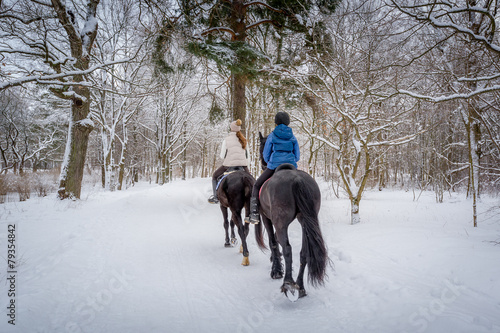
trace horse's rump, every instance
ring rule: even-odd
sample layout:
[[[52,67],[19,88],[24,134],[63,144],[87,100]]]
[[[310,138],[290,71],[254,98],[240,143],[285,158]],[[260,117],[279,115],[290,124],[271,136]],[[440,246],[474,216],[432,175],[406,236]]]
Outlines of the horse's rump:
[[[217,192],[219,199],[224,206],[229,207],[233,201],[238,201],[233,205],[239,209],[243,208],[245,201],[249,200],[255,180],[252,175],[243,170],[236,170],[224,175],[224,177],[220,181],[217,188]]]
[[[295,207],[295,210],[286,209],[289,213],[290,217],[293,213],[292,221],[296,216],[298,209],[296,199],[298,195],[305,198],[310,198],[314,205],[314,212],[319,212],[321,200],[321,196],[319,188],[317,184],[309,174],[303,171],[296,169],[290,164],[284,168],[277,170],[274,175],[265,182],[261,188],[259,201],[262,208],[262,213],[272,220],[273,210],[275,214],[281,214],[285,208]],[[271,207],[271,201],[274,205]]]

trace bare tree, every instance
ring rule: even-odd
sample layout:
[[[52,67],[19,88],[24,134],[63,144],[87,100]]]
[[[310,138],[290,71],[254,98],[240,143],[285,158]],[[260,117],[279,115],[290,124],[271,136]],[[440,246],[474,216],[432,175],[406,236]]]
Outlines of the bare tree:
[[[111,64],[99,64],[91,66],[92,58],[91,54],[98,28],[96,16],[99,0],[77,1],[69,3],[59,0],[49,2],[22,0],[20,1],[2,1],[0,9],[0,23],[3,33],[0,45],[0,50],[11,71],[10,75],[1,75],[9,78],[0,85],[0,90],[32,82],[48,85],[55,95],[72,103],[66,151],[59,182],[59,198],[74,197],[79,199],[89,136],[94,124],[88,117],[91,103],[90,84],[87,80],[87,75],[99,68],[107,67]]]
[[[31,166],[35,172],[42,162],[50,158],[52,152],[56,151],[60,147],[62,139],[61,134],[61,127],[53,122],[60,119],[56,117],[46,117],[39,104],[34,102],[33,97],[18,89],[10,91],[4,91],[0,93],[0,126],[2,134],[0,137],[0,153],[1,163],[0,174],[12,169],[14,173],[23,174],[27,166]]]
[[[412,19],[421,27],[429,28],[437,38],[433,46],[422,50],[422,54],[437,53],[441,55],[440,70],[432,73],[433,77],[440,74],[446,78],[435,94],[419,92],[419,87],[411,86],[399,91],[412,97],[438,103],[448,101],[459,101],[459,113],[464,124],[467,138],[470,192],[473,199],[473,224],[477,227],[477,199],[480,192],[480,172],[483,168],[481,161],[484,146],[491,148],[490,152],[498,157],[499,139],[494,135],[490,135],[498,126],[496,113],[498,109],[497,96],[500,89],[500,72],[497,64],[500,51],[497,34],[498,34],[499,5],[498,1],[489,1],[464,0],[451,3],[435,1],[392,1],[393,6],[406,16]],[[486,171],[498,174],[498,169],[489,167]]]
[[[353,11],[350,3],[342,4],[330,21],[325,32],[332,36],[330,52],[324,53],[317,51],[308,55],[309,62],[285,71],[274,69],[299,84],[306,93],[309,106],[313,111],[309,119],[296,119],[303,124],[302,128],[311,138],[324,143],[326,147],[335,151],[335,162],[344,188],[351,202],[351,224],[360,222],[359,206],[370,175],[376,162],[381,160],[390,147],[406,144],[415,139],[422,130],[419,126],[412,126],[409,114],[415,109],[404,100],[393,95],[393,84],[401,74],[390,66],[397,52],[389,36],[383,33],[393,22],[390,16],[374,3],[367,1],[353,4],[357,10]]]
[[[148,65],[149,57],[143,48],[146,40],[142,28],[138,29],[135,17],[139,11],[135,1],[109,1],[102,5],[102,14],[98,15],[100,29],[95,43],[96,47],[95,56],[100,63],[112,63],[121,58],[133,57],[134,59],[129,62],[111,65],[105,69],[95,71],[89,79],[97,89],[93,89],[93,99],[96,103],[92,107],[91,119],[97,123],[99,128],[103,155],[103,187],[107,189],[121,189],[125,170],[125,157],[128,146],[128,127],[134,115],[142,106],[151,88],[151,71]],[[108,19],[113,16],[113,20]],[[114,155],[118,155],[117,160]]]

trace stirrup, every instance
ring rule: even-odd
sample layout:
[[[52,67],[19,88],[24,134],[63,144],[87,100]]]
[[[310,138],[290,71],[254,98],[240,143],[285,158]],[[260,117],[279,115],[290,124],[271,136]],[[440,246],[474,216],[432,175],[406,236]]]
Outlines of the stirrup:
[[[247,217],[246,216],[244,221],[247,223],[255,224],[259,224],[260,222],[260,214],[256,213],[250,213],[250,216]]]
[[[219,202],[219,201],[216,197],[212,195],[213,196],[209,197],[208,202],[214,204],[218,204]]]

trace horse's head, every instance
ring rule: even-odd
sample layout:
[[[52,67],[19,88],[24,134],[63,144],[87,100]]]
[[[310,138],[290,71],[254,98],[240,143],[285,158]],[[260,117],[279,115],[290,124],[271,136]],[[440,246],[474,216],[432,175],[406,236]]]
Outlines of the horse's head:
[[[264,147],[267,140],[268,135],[267,137],[266,135],[265,138],[259,130],[259,137],[260,143],[259,152],[260,156],[261,164],[262,169],[265,170],[267,167],[267,163],[264,161],[263,156]]]

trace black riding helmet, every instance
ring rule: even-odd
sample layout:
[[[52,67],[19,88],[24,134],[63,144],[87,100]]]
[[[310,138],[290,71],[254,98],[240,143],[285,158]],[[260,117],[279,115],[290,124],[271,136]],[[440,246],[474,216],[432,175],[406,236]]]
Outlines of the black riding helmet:
[[[275,119],[275,124],[278,125],[283,124],[287,126],[290,124],[290,119],[289,114],[283,111],[280,111],[276,114]]]

